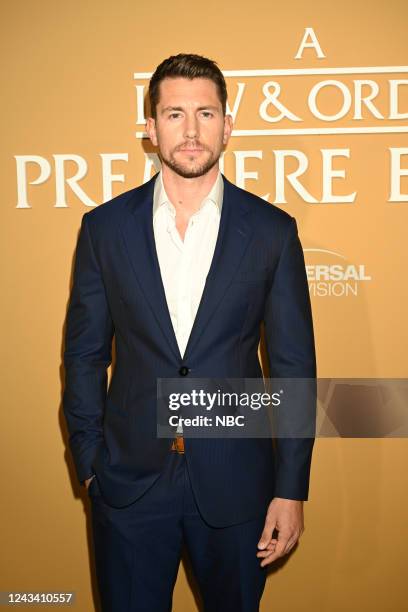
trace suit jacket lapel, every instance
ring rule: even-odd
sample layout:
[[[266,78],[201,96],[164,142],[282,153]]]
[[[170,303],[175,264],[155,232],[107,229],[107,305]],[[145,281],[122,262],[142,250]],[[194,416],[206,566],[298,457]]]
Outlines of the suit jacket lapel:
[[[129,202],[129,208],[130,214],[126,215],[121,224],[121,229],[134,274],[141,290],[144,294],[149,304],[161,330],[177,360],[181,362],[181,357],[168,308],[158,260],[154,237],[152,213],[154,184],[157,174],[138,189],[139,193],[134,196]]]
[[[207,276],[202,296],[183,358],[187,363],[201,335],[205,330],[219,303],[227,291],[228,287],[249,243],[253,231],[251,223],[250,207],[245,199],[241,196],[241,192],[223,176],[224,184],[224,194],[219,229],[212,262]]]
[[[152,211],[155,176],[137,190],[137,194],[129,201],[129,214],[124,217],[121,223],[121,230],[133,271],[137,281],[151,308],[161,330],[178,362],[187,362],[199,338],[206,328],[219,303],[226,291],[249,243],[253,230],[250,221],[250,206],[240,191],[222,175],[224,182],[224,196],[219,229],[213,257],[199,306],[183,358],[180,353],[167,304],[154,238]]]

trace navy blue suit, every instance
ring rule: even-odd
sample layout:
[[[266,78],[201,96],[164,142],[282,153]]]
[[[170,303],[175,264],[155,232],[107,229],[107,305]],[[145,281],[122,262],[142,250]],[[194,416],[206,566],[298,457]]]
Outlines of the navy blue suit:
[[[235,186],[224,177],[224,196],[217,243],[201,301],[184,356],[180,354],[167,305],[155,247],[152,220],[154,178],[83,215],[76,253],[73,283],[67,315],[64,359],[66,375],[63,403],[78,478],[81,482],[95,473],[100,500],[111,509],[126,508],[149,495],[163,471],[168,468],[171,440],[156,437],[156,378],[177,378],[182,373],[195,378],[261,378],[262,373],[258,357],[260,325],[264,321],[270,377],[316,377],[315,351],[310,301],[303,254],[295,219],[286,212]],[[204,520],[212,527],[223,528],[264,517],[267,506],[274,497],[307,500],[313,439],[279,439],[275,450],[270,439],[185,439],[185,459],[195,501]],[[116,362],[108,390],[106,369],[111,364],[113,335],[115,339]]]

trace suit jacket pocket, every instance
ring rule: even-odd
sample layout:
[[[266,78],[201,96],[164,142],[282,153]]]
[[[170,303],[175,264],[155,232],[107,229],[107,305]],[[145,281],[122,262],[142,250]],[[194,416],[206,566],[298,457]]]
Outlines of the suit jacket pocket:
[[[91,481],[88,487],[87,492],[89,496],[99,495],[99,487],[97,482],[97,478],[98,477],[94,476]]]

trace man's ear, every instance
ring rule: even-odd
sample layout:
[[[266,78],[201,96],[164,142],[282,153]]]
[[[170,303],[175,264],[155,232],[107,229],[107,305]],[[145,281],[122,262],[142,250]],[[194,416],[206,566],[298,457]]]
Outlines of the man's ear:
[[[233,127],[233,121],[232,116],[228,114],[228,115],[225,116],[224,121],[223,143],[225,145],[227,144],[231,135]]]
[[[156,132],[155,119],[151,117],[148,117],[146,123],[146,131],[151,141],[154,146],[158,146],[158,144]]]

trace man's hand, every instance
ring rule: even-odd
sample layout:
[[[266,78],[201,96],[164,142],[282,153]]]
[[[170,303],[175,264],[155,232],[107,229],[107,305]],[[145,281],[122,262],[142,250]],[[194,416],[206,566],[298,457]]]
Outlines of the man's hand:
[[[94,474],[93,476],[92,476],[84,481],[84,482],[86,489],[87,491],[92,480],[95,476]]]
[[[258,544],[259,551],[257,553],[257,557],[262,558],[261,567],[264,567],[278,558],[286,554],[291,550],[302,534],[304,530],[303,515],[303,501],[287,499],[275,497],[269,505],[265,522],[265,526]],[[271,538],[275,528],[279,532],[277,538]]]

